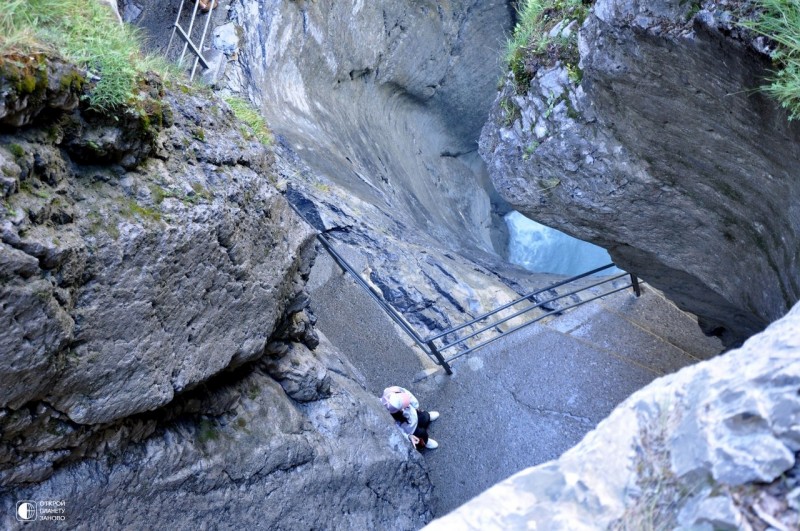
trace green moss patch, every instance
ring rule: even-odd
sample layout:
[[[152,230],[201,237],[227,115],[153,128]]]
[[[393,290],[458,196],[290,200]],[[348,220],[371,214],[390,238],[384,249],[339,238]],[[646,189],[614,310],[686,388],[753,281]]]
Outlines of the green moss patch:
[[[137,80],[142,73],[151,70],[155,70],[165,77],[173,72],[162,59],[144,56],[141,52],[141,37],[139,31],[132,26],[120,23],[108,5],[95,0],[11,0],[2,3],[0,10],[0,56],[29,56],[33,54],[58,54],[88,70],[96,79],[86,98],[93,108],[105,111],[129,103],[133,99]],[[18,89],[21,93],[32,92],[40,82],[30,75],[18,79]],[[61,80],[69,85],[82,88],[83,80],[74,78]]]
[[[779,101],[781,105],[789,111],[791,120],[797,119],[800,115],[800,3],[795,0],[756,0],[752,3],[757,7],[759,13],[754,20],[742,21],[743,25],[758,33],[767,37],[775,43],[775,49],[772,54],[772,58],[777,68],[768,85],[762,87],[765,92]]]
[[[529,87],[532,77],[540,66],[552,66],[561,60],[571,71],[571,79],[580,78],[580,73],[577,66],[579,59],[577,43],[577,26],[568,37],[562,37],[561,31],[574,21],[581,25],[589,12],[590,4],[579,0],[521,0],[518,9],[518,23],[507,45],[505,59],[512,73],[519,92],[524,92]],[[554,31],[554,36],[549,35]]]

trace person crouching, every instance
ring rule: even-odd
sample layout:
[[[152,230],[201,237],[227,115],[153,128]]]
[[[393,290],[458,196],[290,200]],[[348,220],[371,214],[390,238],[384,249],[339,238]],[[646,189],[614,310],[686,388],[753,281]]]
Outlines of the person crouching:
[[[417,450],[438,448],[439,444],[429,436],[427,430],[429,425],[439,417],[439,413],[435,411],[427,412],[419,408],[419,403],[416,397],[407,389],[397,386],[393,386],[385,389],[382,396],[381,401],[391,415],[397,425],[407,436],[409,440]]]

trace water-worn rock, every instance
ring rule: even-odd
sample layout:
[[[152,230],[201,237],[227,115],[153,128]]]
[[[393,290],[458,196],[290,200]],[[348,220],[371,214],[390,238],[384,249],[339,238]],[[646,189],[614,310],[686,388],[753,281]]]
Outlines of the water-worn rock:
[[[800,512],[786,502],[800,468],[796,460],[800,446],[800,305],[796,305],[789,314],[746,342],[741,348],[659,379],[632,395],[579,444],[554,461],[526,470],[498,484],[450,514],[430,524],[426,529],[503,529],[520,527],[563,530],[666,528],[719,529],[766,528],[772,518],[787,530],[800,527]]]
[[[177,85],[165,92],[150,78],[141,105],[164,119],[148,123],[152,142],[117,142],[131,130],[123,117],[115,126],[81,106],[59,108],[40,102],[49,112],[27,112],[25,129],[0,129],[0,167],[4,176],[0,216],[0,500],[3,528],[15,526],[14,507],[17,500],[64,500],[66,522],[78,529],[137,527],[156,522],[178,529],[196,529],[213,521],[253,527],[296,529],[339,527],[417,529],[432,517],[428,505],[431,489],[422,461],[397,431],[377,399],[364,390],[363,377],[315,329],[304,288],[315,252],[313,234],[273,186],[269,152],[259,143],[245,139],[229,108],[211,93]],[[135,161],[107,152],[125,146],[135,151]]]
[[[800,297],[800,218],[796,207],[800,198],[796,169],[800,163],[800,126],[788,120],[778,104],[757,91],[772,63],[734,21],[729,9],[738,2],[703,2],[701,11],[692,17],[694,3],[669,0],[654,2],[598,0],[579,33],[581,84],[569,79],[566,63],[536,71],[528,93],[518,95],[510,81],[500,94],[481,138],[481,152],[500,195],[529,217],[607,248],[617,264],[659,287],[683,308],[697,314],[731,344],[742,340],[784,314]]]
[[[496,60],[513,19],[508,1],[384,2],[325,3],[232,1],[231,17],[242,36],[238,60],[230,64],[224,80],[228,87],[255,99],[277,136],[278,167],[288,198],[318,230],[325,231],[361,273],[424,335],[470,319],[518,296],[517,292],[545,282],[505,263],[502,214],[507,212],[490,189],[485,169],[476,152],[477,137],[491,103],[500,69]]]

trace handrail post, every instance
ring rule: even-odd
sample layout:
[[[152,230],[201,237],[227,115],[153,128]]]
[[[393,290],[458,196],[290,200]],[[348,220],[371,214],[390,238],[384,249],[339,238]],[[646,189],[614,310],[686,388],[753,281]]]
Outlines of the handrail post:
[[[638,277],[632,273],[630,275],[632,287],[636,297],[640,297],[641,295],[641,291],[639,283]]]
[[[441,366],[444,368],[447,375],[452,375],[452,371],[450,366],[439,351],[435,345],[433,340],[429,340],[427,344],[431,352],[436,358]]]

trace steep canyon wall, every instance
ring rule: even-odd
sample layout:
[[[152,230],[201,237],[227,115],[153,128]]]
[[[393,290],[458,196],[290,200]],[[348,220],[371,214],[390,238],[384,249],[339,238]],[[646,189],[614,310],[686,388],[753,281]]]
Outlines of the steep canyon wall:
[[[378,401],[366,392],[359,372],[314,329],[304,288],[315,252],[313,234],[276,190],[269,152],[260,143],[244,136],[229,107],[210,92],[175,83],[169,90],[153,78],[143,83],[136,108],[122,108],[114,117],[91,111],[81,100],[90,84],[84,72],[54,57],[0,58],[0,454],[0,521],[5,529],[14,529],[16,500],[64,500],[66,523],[76,529],[139,527],[155,521],[177,529],[197,528],[210,521],[234,521],[249,526],[313,528],[341,526],[417,528],[429,519],[430,485],[420,460],[392,428]],[[398,513],[396,503],[409,509]]]
[[[520,89],[510,80],[499,96],[481,141],[481,153],[487,159],[492,178],[502,196],[531,218],[607,248],[620,267],[636,273],[664,291],[683,308],[698,315],[730,343],[737,343],[781,316],[800,298],[800,212],[797,206],[800,199],[800,129],[775,102],[757,91],[769,72],[770,60],[761,46],[736,23],[735,3],[704,2],[697,13],[687,2],[597,1],[579,33],[580,65],[580,83],[569,75],[566,62],[536,68],[529,89]]]
[[[530,286],[538,281],[505,262],[505,225],[500,217],[508,209],[489,184],[484,163],[477,154],[477,140],[502,72],[499,57],[512,23],[512,7],[505,1],[387,2],[258,2],[233,1],[231,14],[241,34],[234,68],[229,68],[224,78],[227,86],[258,101],[278,139],[276,150],[282,183],[289,199],[318,230],[329,232],[348,257],[394,306],[422,331],[441,329],[516,297],[509,287]]]

